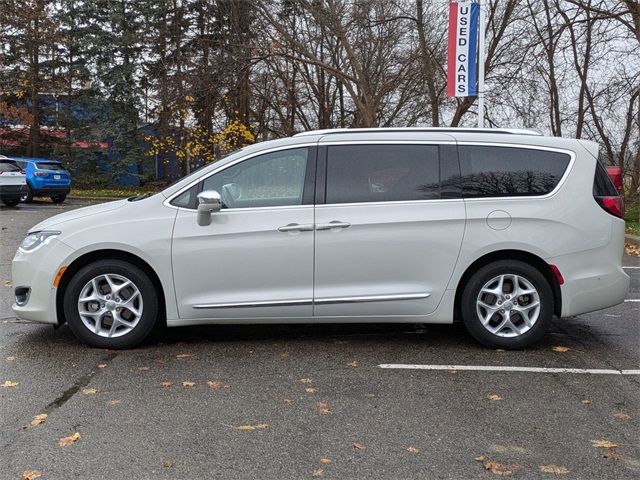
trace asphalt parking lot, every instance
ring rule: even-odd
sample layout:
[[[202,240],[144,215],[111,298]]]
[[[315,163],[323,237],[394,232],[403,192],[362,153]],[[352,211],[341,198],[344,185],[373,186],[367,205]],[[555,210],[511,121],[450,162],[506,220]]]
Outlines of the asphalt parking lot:
[[[627,302],[608,310],[554,322],[551,330],[536,348],[516,352],[489,350],[476,346],[460,325],[442,326],[417,325],[215,326],[168,330],[136,350],[114,352],[88,348],[77,341],[66,326],[59,328],[19,321],[12,316],[11,258],[30,226],[49,216],[87,204],[76,199],[59,206],[46,202],[0,209],[0,479],[19,479],[27,472],[48,479],[89,478],[150,478],[379,479],[556,478],[597,479],[640,478],[640,318],[640,257],[625,255],[624,263],[633,279]],[[380,368],[390,364],[415,365],[423,368]],[[533,367],[528,371],[510,371],[505,367]],[[463,367],[497,367],[470,371]],[[430,371],[440,365],[459,366]]]

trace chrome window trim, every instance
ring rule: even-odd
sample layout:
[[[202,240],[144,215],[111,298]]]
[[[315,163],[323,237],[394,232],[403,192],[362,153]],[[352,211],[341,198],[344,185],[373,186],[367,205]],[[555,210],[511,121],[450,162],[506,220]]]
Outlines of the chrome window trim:
[[[284,150],[291,150],[299,148],[308,148],[317,146],[317,142],[308,142],[298,144],[275,147],[263,150],[249,154],[229,163],[214,169],[210,172],[199,177],[180,190],[169,197],[162,204],[173,209],[193,212],[197,210],[183,207],[178,207],[170,204],[171,201],[200,182],[205,180],[211,176],[232,166],[260,155],[271,153]],[[310,205],[293,205],[289,206],[259,207],[251,207],[254,208],[274,208],[285,207],[308,206]],[[237,208],[233,209],[225,209],[224,212],[232,211],[249,210],[249,208]]]
[[[495,201],[495,199],[510,200],[544,199],[555,195],[565,182],[575,163],[576,155],[574,151],[561,148],[516,143],[502,142],[440,140],[352,140],[332,141],[323,139],[316,142],[276,147],[253,153],[221,167],[195,180],[165,200],[162,205],[178,210],[193,212],[197,210],[182,207],[178,207],[170,204],[173,199],[196,184],[225,169],[256,156],[277,151],[306,147],[316,147],[340,145],[385,144],[405,144],[409,145],[434,144],[438,145],[443,144],[461,146],[465,145],[533,149],[568,154],[570,158],[570,162],[556,187],[550,192],[544,195],[503,196],[468,198],[410,200],[375,202],[337,203],[327,203],[311,205],[272,206],[262,207],[240,208],[225,209],[224,212],[247,211],[270,209],[296,208],[303,207],[376,205],[395,204],[412,204],[426,202],[458,202]]]
[[[331,304],[354,303],[377,302],[386,301],[413,300],[424,299],[430,297],[430,293],[415,293],[413,294],[400,294],[378,295],[355,296],[345,297],[329,297],[311,300],[311,299],[267,301],[245,302],[220,303],[210,304],[196,304],[191,307],[195,309],[241,308],[263,307],[267,306],[271,307],[305,305],[326,305]]]

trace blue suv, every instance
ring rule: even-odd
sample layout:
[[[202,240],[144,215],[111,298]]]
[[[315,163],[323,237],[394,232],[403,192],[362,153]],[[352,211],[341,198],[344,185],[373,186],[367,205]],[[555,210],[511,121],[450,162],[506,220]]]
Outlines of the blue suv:
[[[70,173],[68,172],[60,161],[34,158],[14,158],[26,173],[27,190],[20,199],[27,203],[32,201],[33,197],[38,196],[49,196],[54,203],[62,203],[70,191],[71,187]]]

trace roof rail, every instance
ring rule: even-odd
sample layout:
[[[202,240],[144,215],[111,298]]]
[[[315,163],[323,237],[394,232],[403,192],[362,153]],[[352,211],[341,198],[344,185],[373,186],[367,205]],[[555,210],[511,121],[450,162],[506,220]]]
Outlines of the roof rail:
[[[456,127],[390,127],[386,128],[355,128],[329,129],[311,130],[295,134],[294,137],[317,135],[356,133],[395,132],[422,132],[479,133],[510,134],[531,135],[535,135],[539,136],[543,134],[533,130],[504,128],[478,128]]]

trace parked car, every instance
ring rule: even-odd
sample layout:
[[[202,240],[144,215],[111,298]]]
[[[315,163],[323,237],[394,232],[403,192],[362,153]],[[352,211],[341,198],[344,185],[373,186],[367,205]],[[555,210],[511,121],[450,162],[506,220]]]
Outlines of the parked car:
[[[621,265],[625,229],[622,200],[598,158],[598,145],[590,141],[541,136],[527,131],[444,129],[359,129],[316,131],[249,146],[182,179],[158,194],[92,206],[54,216],[33,227],[13,258],[14,312],[19,318],[58,325],[66,322],[78,338],[95,347],[126,348],[141,342],[160,321],[168,326],[211,324],[375,322],[451,323],[459,318],[477,341],[489,347],[515,349],[531,345],[542,337],[553,316],[568,317],[616,305],[624,300],[630,282]]]
[[[20,199],[26,189],[26,179],[24,171],[20,167],[18,163],[4,156],[0,156],[0,200],[7,206],[16,206],[20,201]]]
[[[25,171],[27,178],[27,189],[20,200],[27,203],[32,201],[33,197],[42,196],[49,196],[54,203],[63,203],[71,188],[71,180],[69,171],[63,165],[60,161],[44,159],[25,158],[16,159]]]

